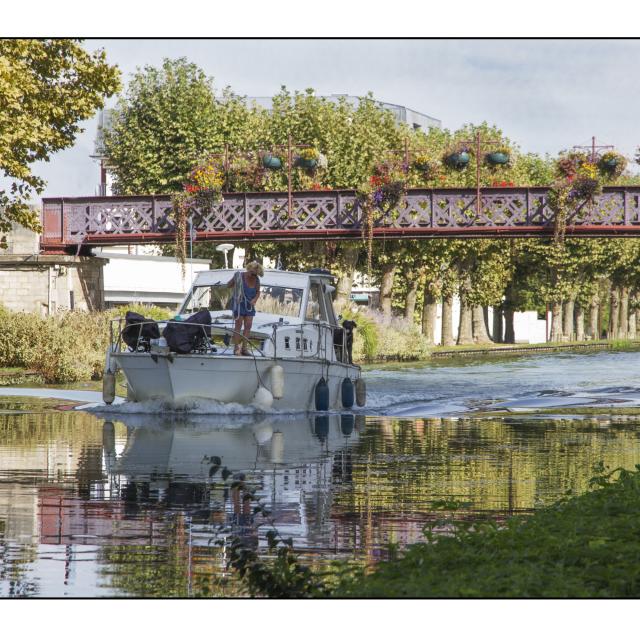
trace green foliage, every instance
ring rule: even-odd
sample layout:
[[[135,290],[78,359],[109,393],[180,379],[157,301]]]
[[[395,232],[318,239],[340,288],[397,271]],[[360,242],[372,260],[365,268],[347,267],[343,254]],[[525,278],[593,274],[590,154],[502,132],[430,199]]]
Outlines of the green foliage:
[[[354,341],[354,348],[353,355],[355,361],[361,360],[365,360],[369,362],[375,360],[378,355],[379,351],[378,345],[379,341],[379,332],[374,320],[363,312],[355,312],[349,309],[345,309],[342,313],[343,318],[355,321],[357,326]]]
[[[438,524],[447,523],[448,536],[439,535],[433,525],[425,527],[426,544],[412,545],[400,560],[380,563],[372,574],[344,581],[332,594],[341,597],[636,597],[640,594],[640,577],[637,571],[640,555],[637,539],[640,534],[640,465],[633,471],[618,469],[610,471],[601,466],[591,481],[592,491],[580,497],[568,497],[549,507],[538,511],[533,516],[512,518],[502,525],[492,521],[470,522],[456,516],[459,505],[443,505],[454,514]]]
[[[197,163],[209,154],[223,152],[225,144],[250,146],[259,132],[259,111],[249,110],[242,99],[226,88],[220,100],[215,98],[212,81],[196,66],[183,59],[173,60],[166,59],[160,69],[148,66],[136,73],[130,82],[126,96],[121,98],[117,107],[113,112],[111,126],[104,131],[104,151],[114,176],[113,189],[118,194],[153,193],[170,193],[180,191],[189,173]]]
[[[413,360],[424,360],[428,358],[430,353],[430,347],[417,326],[395,317],[391,322],[385,321],[381,315],[371,310],[355,311],[346,308],[342,314],[345,319],[355,320],[357,326],[354,339],[353,357],[356,362],[361,361],[370,362],[388,360],[408,361]]]
[[[129,304],[115,307],[106,312],[107,316],[110,318],[115,318],[124,317],[127,311],[131,311],[157,321],[167,320],[173,318],[176,311],[168,308],[145,304]]]
[[[125,315],[127,308],[156,319],[166,319],[172,315],[168,310],[140,305],[135,306],[99,313],[90,313],[74,311],[44,318],[31,313],[11,313],[0,306],[0,367],[20,367],[36,372],[47,383],[68,383],[91,379],[98,380],[102,378],[105,355],[109,340],[109,319]]]
[[[0,170],[13,181],[8,190],[0,188],[0,234],[9,231],[13,220],[35,231],[40,229],[38,214],[28,206],[35,193],[41,193],[45,185],[44,181],[32,172],[31,165],[37,161],[48,161],[53,153],[72,146],[78,133],[82,131],[81,123],[91,117],[104,103],[104,99],[113,95],[120,87],[118,68],[108,65],[103,50],[90,54],[84,50],[77,39],[0,39]],[[0,235],[0,246],[5,239]]]

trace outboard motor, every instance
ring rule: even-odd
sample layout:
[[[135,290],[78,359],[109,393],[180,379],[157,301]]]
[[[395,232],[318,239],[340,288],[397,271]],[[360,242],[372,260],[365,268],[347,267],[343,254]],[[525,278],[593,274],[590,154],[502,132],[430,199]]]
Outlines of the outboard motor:
[[[149,351],[151,339],[157,339],[161,336],[158,325],[154,320],[146,318],[140,314],[131,311],[127,311],[125,317],[125,327],[122,332],[122,340],[133,350],[143,349],[145,351]]]
[[[203,310],[194,314],[183,321],[172,321],[168,322],[163,332],[163,335],[171,351],[180,354],[187,354],[204,345],[205,338],[209,338],[211,334],[211,315],[209,310]]]

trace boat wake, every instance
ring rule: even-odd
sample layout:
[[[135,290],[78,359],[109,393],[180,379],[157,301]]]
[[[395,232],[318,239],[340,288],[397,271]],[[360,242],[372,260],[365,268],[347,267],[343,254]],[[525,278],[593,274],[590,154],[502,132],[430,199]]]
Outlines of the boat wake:
[[[176,416],[183,415],[247,415],[279,413],[286,413],[272,409],[267,409],[253,405],[243,405],[235,403],[223,403],[208,399],[194,397],[175,401],[161,400],[152,400],[137,402],[125,402],[109,405],[104,404],[86,405],[78,408],[102,415],[122,414],[131,415],[141,414],[146,415],[163,415],[168,414]]]

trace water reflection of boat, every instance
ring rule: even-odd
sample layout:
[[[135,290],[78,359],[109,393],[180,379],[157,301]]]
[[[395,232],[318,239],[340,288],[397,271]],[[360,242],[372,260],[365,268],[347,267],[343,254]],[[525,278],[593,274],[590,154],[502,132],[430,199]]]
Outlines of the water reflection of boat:
[[[332,485],[351,481],[351,447],[364,425],[364,417],[351,414],[307,416],[286,420],[274,418],[248,420],[247,416],[229,420],[223,417],[178,422],[166,419],[155,422],[153,416],[126,418],[127,433],[126,444],[118,455],[115,445],[115,427],[111,421],[105,422],[103,434],[104,461],[112,486],[124,502],[125,515],[135,517],[155,504],[157,508],[179,510],[187,515],[191,540],[208,545],[212,534],[212,525],[227,524],[240,536],[246,536],[257,544],[257,529],[263,522],[255,518],[252,511],[255,502],[244,501],[242,491],[232,487],[235,479],[246,479],[254,497],[267,505],[281,532],[304,544],[311,544],[329,516],[332,502]],[[212,461],[219,457],[218,470],[211,477]],[[231,472],[225,484],[221,472],[225,467]]]
[[[364,418],[352,414],[300,416],[295,420],[270,417],[258,419],[247,416],[207,418],[185,422],[158,418],[154,416],[127,416],[125,423],[127,430],[126,446],[118,457],[112,440],[113,423],[105,422],[105,458],[108,464],[108,472],[133,478],[146,476],[179,478],[194,482],[201,482],[208,479],[211,458],[219,457],[222,465],[235,472],[240,471],[268,469],[278,466],[299,466],[324,457],[356,439],[359,422]]]

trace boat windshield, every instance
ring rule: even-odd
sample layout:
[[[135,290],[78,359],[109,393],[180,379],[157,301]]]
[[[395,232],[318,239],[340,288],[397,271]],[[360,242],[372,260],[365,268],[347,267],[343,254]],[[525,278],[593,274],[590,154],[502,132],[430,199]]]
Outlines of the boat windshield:
[[[270,285],[260,284],[260,296],[256,304],[256,311],[281,316],[299,317],[303,293],[303,289]],[[214,284],[216,285],[194,286],[180,312],[181,315],[190,315],[202,310],[217,311],[227,310],[231,311],[233,289],[224,284]]]

